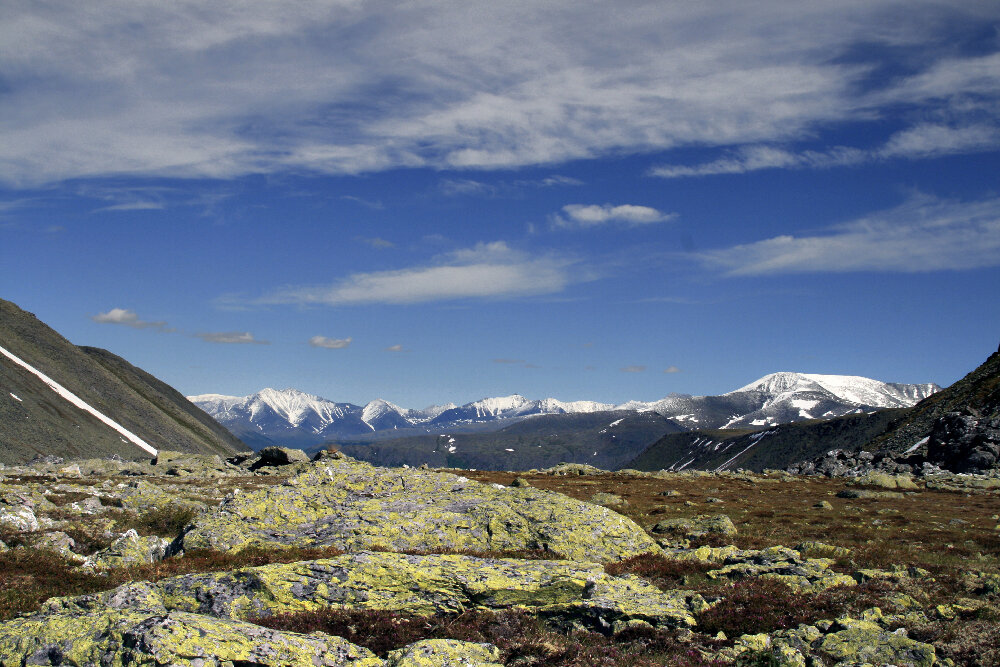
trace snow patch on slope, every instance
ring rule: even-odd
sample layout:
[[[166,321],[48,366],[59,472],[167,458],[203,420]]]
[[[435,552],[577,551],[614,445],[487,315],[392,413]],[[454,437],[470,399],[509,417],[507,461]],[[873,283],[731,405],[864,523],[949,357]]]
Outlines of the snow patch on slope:
[[[7,357],[15,363],[29,371],[45,383],[58,395],[70,403],[94,416],[99,420],[113,429],[133,443],[154,456],[158,453],[156,449],[127,429],[94,408],[70,391],[40,371],[2,347],[0,347],[0,353]]]

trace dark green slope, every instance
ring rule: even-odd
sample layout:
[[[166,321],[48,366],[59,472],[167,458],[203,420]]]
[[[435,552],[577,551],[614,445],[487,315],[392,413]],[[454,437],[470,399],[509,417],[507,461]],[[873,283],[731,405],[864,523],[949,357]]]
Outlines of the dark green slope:
[[[86,351],[74,345],[29,313],[10,302],[0,299],[0,345],[71,391],[94,408],[134,433],[155,448],[205,453],[229,454],[246,449],[245,445],[226,433],[196,406],[155,378],[110,353],[92,348]],[[117,455],[126,458],[146,458],[148,454],[93,417],[65,401],[31,373],[0,355],[0,378],[3,382],[0,398],[0,462],[11,464],[27,461],[37,454],[49,454],[73,458]]]
[[[524,419],[497,431],[485,433],[456,433],[416,436],[372,442],[341,441],[334,443],[351,456],[380,465],[391,466],[427,464],[431,466],[489,470],[524,470],[549,467],[564,462],[586,463],[605,469],[618,468],[665,434],[684,431],[680,425],[653,412],[642,413],[610,411],[584,414],[541,415]]]
[[[739,432],[720,430],[691,432],[666,436],[652,445],[626,466],[642,470],[677,469],[682,468],[688,470],[743,469],[759,471],[769,468],[784,468],[792,463],[817,457],[833,449],[858,449],[905,417],[909,409],[879,411],[872,414],[852,415],[831,419],[783,424],[763,431]]]

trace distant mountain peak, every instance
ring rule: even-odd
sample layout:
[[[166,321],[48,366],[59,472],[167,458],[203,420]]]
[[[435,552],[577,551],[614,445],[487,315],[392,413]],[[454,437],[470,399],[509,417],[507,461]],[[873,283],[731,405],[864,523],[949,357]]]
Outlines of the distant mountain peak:
[[[419,410],[404,409],[380,397],[362,406],[338,403],[295,389],[276,390],[268,387],[250,396],[238,398],[209,394],[190,398],[224,424],[232,426],[241,437],[265,437],[276,443],[300,439],[311,445],[340,438],[365,437],[385,431],[433,432],[489,429],[532,416],[558,414],[581,414],[609,411],[654,412],[687,428],[748,428],[767,427],[786,422],[829,417],[893,407],[909,407],[939,389],[936,385],[907,385],[882,382],[863,377],[781,372],[768,375],[722,396],[693,396],[675,393],[655,402],[633,401],[617,405],[592,401],[563,401],[553,398],[531,400],[520,394],[488,397],[460,406],[450,404]]]

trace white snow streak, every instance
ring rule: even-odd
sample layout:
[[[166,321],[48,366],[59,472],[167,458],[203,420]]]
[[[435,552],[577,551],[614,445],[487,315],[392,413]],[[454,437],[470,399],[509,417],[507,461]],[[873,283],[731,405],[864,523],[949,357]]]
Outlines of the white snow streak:
[[[9,395],[13,398],[19,402],[23,402],[21,398],[14,394],[10,392],[9,391]]]
[[[908,454],[912,453],[920,447],[925,444],[929,441],[929,436],[926,436],[912,445],[911,447],[904,451],[904,454]]]
[[[133,443],[154,456],[159,452],[136,435],[108,417],[101,413],[64,387],[4,348],[0,346],[0,353],[7,357],[39,378],[61,397],[75,406],[89,413],[119,433]]]
[[[717,472],[723,470],[736,459],[755,445],[766,436],[772,434],[774,431],[766,431],[761,433],[752,435],[750,444],[737,454],[719,466],[714,470]]]

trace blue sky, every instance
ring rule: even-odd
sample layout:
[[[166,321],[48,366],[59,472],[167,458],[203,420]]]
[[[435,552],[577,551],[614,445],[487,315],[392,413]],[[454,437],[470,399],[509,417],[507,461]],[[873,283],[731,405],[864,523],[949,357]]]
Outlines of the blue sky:
[[[655,400],[670,393],[721,394],[776,370],[862,375],[886,381],[951,383],[979,364],[1000,341],[1000,5],[994,2],[504,2],[130,2],[6,2],[0,41],[0,292],[77,343],[108,348],[187,393],[248,394],[266,386],[295,388],[356,404],[380,397],[410,408],[512,393],[569,400]]]

